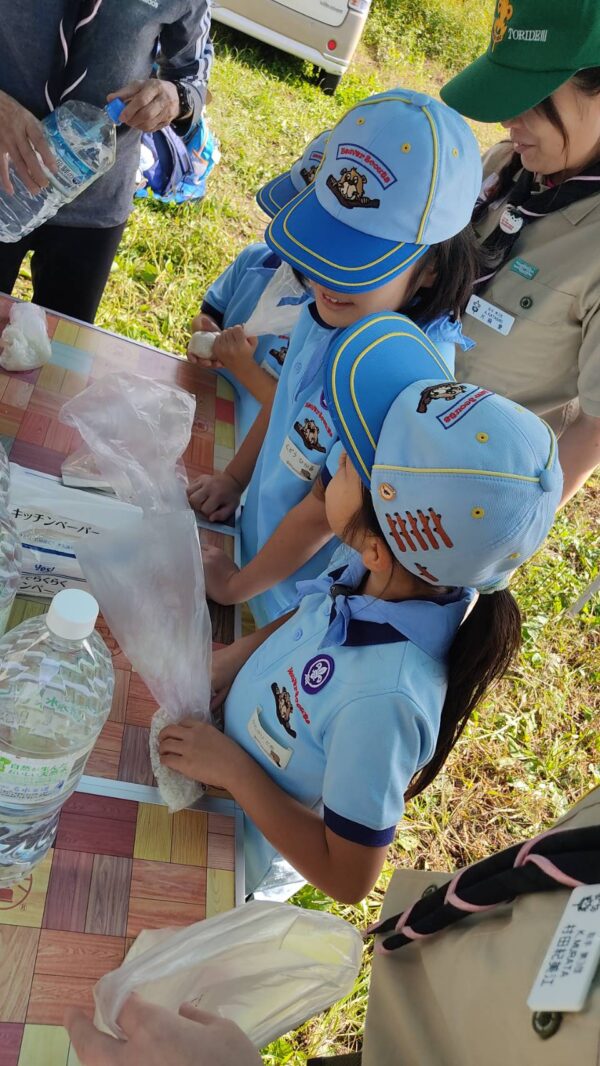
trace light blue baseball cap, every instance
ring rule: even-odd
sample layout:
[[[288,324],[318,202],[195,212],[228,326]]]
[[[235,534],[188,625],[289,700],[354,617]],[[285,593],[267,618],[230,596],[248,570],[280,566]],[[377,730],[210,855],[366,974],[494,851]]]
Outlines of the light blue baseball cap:
[[[434,378],[450,383],[455,380],[435,345],[410,318],[395,312],[382,312],[368,316],[347,329],[335,343],[327,359],[324,390],[327,407],[346,449],[366,486],[370,487],[377,439],[371,427],[381,427],[394,397],[415,380]]]
[[[304,275],[335,291],[360,292],[380,287],[415,263],[431,244],[440,243],[461,231],[469,222],[481,185],[482,172],[479,149],[473,133],[461,115],[428,95],[399,88],[367,98],[349,111],[331,132],[315,180],[276,215],[266,230],[266,241],[274,251]]]
[[[405,569],[433,585],[468,586],[487,592],[506,586],[511,573],[539,548],[550,529],[561,498],[563,482],[555,435],[546,423],[527,409],[476,385],[440,380],[441,374],[414,381],[397,390],[396,363],[407,354],[406,340],[393,338],[377,347],[382,358],[374,389],[368,371],[369,347],[374,345],[365,330],[362,357],[355,336],[360,323],[343,332],[327,355],[327,403],[344,448],[370,491],[379,526],[393,554]],[[353,358],[345,356],[352,344]]]
[[[317,170],[321,163],[324,155],[325,146],[332,130],[327,129],[321,133],[310,142],[300,158],[294,163],[290,169],[265,184],[256,194],[256,201],[263,211],[272,218],[295,197],[313,183]]]

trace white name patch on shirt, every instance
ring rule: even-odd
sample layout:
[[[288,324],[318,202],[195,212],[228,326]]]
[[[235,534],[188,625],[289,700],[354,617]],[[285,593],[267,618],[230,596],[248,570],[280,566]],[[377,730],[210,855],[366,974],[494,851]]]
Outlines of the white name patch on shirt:
[[[472,295],[466,307],[466,313],[473,317],[495,331],[503,335],[509,334],[515,321],[515,317],[504,311],[477,295]]]
[[[284,747],[272,738],[263,726],[260,720],[260,712],[261,708],[257,707],[248,723],[248,731],[251,737],[257,744],[263,753],[280,769],[286,769],[294,749]]]
[[[310,462],[293,442],[289,436],[285,440],[280,453],[280,459],[294,474],[302,480],[310,482],[314,481],[321,469],[321,465]]]
[[[532,1011],[552,1012],[557,1011],[575,1012],[583,1009],[600,960],[600,884],[579,886],[572,892],[526,1003]]]

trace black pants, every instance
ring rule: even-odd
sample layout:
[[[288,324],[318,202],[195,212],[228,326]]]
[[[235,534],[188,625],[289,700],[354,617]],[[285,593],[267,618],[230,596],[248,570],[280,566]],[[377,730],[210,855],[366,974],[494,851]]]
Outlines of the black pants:
[[[65,227],[46,223],[16,243],[0,243],[0,292],[11,294],[22,262],[28,250],[33,252],[31,263],[34,302],[50,310],[93,323],[107,280],[113,260],[126,224],[110,228]]]

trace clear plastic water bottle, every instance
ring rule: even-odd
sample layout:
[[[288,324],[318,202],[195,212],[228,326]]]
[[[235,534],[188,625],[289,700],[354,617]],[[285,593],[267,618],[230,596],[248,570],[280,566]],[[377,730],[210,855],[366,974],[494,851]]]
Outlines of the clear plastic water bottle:
[[[4,634],[16,594],[20,585],[22,566],[22,551],[20,539],[13,520],[8,509],[8,499],[10,479],[9,459],[4,449],[0,443],[0,637]]]
[[[54,597],[47,615],[26,621],[0,639],[0,887],[23,879],[47,852],[55,836],[60,809],[78,784],[89,754],[110,712],[114,683],[111,657],[100,635],[94,629],[99,607],[92,595],[80,590],[63,590]]]
[[[48,186],[35,196],[30,193],[11,164],[9,172],[14,189],[12,196],[0,187],[0,242],[15,242],[54,216],[63,205],[70,202],[114,164],[116,152],[116,127],[125,104],[118,99],[111,102],[104,110],[80,101],[70,101],[58,107],[42,121],[43,130],[58,166],[55,174],[42,165],[49,180]]]

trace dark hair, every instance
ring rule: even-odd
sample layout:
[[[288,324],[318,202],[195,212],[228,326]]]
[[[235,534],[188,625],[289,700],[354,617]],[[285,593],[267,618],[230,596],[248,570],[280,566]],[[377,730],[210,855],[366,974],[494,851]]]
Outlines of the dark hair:
[[[448,685],[441,715],[440,729],[435,750],[431,759],[412,779],[405,794],[407,800],[421,793],[436,777],[465,728],[470,717],[490,686],[504,675],[521,645],[521,616],[519,608],[512,594],[507,589],[479,596],[475,605],[459,628],[448,654]],[[344,541],[361,531],[381,532],[370,493],[362,483],[362,505],[344,529]]]
[[[485,272],[485,256],[482,252],[471,223],[456,235],[445,241],[431,246],[418,263],[420,269],[416,279],[410,307],[403,305],[417,323],[426,323],[445,313],[458,318],[472,296],[474,282]],[[432,269],[437,279],[433,287],[418,287],[425,271]]]
[[[580,71],[570,79],[578,91],[584,95],[592,97],[600,94],[600,67],[592,67]],[[509,189],[515,176],[522,167],[520,154],[514,153],[498,175],[499,181],[498,186],[494,193],[494,199],[501,199]],[[552,97],[550,95],[534,108],[544,115],[561,134],[563,139],[565,152],[569,149],[569,135]],[[473,219],[476,223],[482,215],[486,213],[487,205],[483,205],[483,211],[480,204],[475,210]]]

